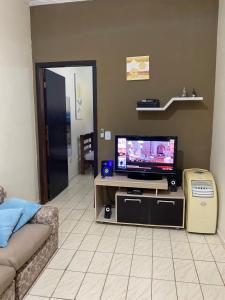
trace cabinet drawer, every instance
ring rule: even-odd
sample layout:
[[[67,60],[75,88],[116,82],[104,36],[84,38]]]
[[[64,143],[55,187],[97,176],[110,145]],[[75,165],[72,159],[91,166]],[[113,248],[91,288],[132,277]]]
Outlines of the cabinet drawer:
[[[183,215],[184,203],[183,199],[163,199],[157,198],[159,199],[152,199],[151,204],[151,223],[154,225],[161,225],[178,226],[182,226],[183,224]]]
[[[130,223],[145,224],[149,224],[150,222],[149,202],[148,198],[144,198],[136,196],[117,196],[117,221],[119,222]]]

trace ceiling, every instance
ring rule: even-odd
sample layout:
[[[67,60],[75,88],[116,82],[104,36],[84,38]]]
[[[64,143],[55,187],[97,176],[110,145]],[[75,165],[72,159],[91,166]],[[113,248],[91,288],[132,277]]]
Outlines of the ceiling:
[[[90,1],[92,0],[29,0],[29,5],[32,6],[45,5],[62,3],[77,2]]]

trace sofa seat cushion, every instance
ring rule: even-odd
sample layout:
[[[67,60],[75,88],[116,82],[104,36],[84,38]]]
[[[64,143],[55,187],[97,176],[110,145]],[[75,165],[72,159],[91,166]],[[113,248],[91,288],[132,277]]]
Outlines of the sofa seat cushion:
[[[13,281],[14,278],[16,274],[15,269],[12,267],[4,266],[0,265],[0,295],[10,286]]]
[[[37,224],[28,224],[22,227],[22,228],[12,235],[6,248],[0,248],[0,265],[10,266],[15,268],[16,271],[22,267],[35,253],[44,243],[48,238],[51,233],[51,228],[49,225]]]

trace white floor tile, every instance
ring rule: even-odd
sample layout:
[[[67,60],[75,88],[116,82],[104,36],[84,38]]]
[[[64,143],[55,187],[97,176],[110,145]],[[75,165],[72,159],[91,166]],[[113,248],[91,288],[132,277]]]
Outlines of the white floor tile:
[[[61,248],[65,249],[76,250],[78,249],[84,237],[84,234],[69,234],[69,235],[66,239],[61,247]]]
[[[196,261],[195,263],[197,270],[197,271],[199,278],[201,284],[208,284],[219,285],[223,285],[223,283],[220,275],[216,265],[214,262]]]
[[[152,300],[177,300],[175,282],[169,281],[160,280],[156,280],[154,279],[152,283]]]
[[[84,251],[77,251],[74,257],[68,267],[68,270],[80,272],[86,272],[88,268],[94,254],[94,252]]]
[[[77,222],[77,223],[72,232],[73,233],[82,234],[86,234],[88,231],[92,223],[91,221],[81,221]]]
[[[213,257],[211,253],[208,245],[206,244],[194,243],[190,243],[191,251],[192,249],[193,258],[196,260],[210,261],[214,261]]]
[[[151,279],[147,279],[141,278],[130,277],[129,282],[127,296],[126,300],[150,300],[151,298]]]
[[[182,259],[192,259],[192,255],[191,250],[189,244],[190,243],[176,242],[172,242],[172,248],[173,258]]]
[[[81,244],[79,248],[79,250],[94,251],[95,251],[98,245],[101,238],[101,236],[95,235],[86,235]]]
[[[168,258],[172,258],[172,250],[170,241],[153,240],[153,256],[163,257]]]
[[[133,255],[133,258],[131,267],[131,271],[130,276],[147,278],[151,278],[152,276],[152,257],[148,256],[143,256]]]
[[[95,252],[88,270],[88,272],[93,273],[107,274],[107,272],[108,272],[112,257],[112,253],[109,253]]]
[[[83,209],[84,210],[80,209],[73,209],[70,213],[67,218],[69,219],[78,220],[76,221],[80,220],[80,219],[84,213],[86,211]]]
[[[170,239],[169,230],[167,229],[154,228],[153,231],[153,239],[163,240],[167,240],[169,241]]]
[[[152,239],[153,232],[152,228],[146,227],[138,227],[137,229],[136,238],[139,239],[139,238],[144,239]]]
[[[193,260],[182,260],[174,259],[175,277],[177,282],[178,281],[190,283],[199,283],[198,278]]]
[[[209,247],[212,253],[215,260],[215,261],[220,262],[225,262],[225,249],[223,245],[209,244]]]
[[[109,274],[116,275],[129,276],[131,266],[132,256],[133,255],[121,254],[114,254],[113,257],[110,268],[109,273]]]
[[[97,223],[94,222],[91,226],[88,232],[88,234],[101,235],[103,234],[106,227],[106,225]]]
[[[58,247],[60,248],[67,237],[68,237],[69,233],[59,232],[58,235],[59,233],[59,238]]]
[[[124,300],[126,299],[126,295],[128,282],[128,277],[124,277],[120,276],[109,275],[107,277],[101,300]]]
[[[65,299],[69,299],[73,300],[75,297],[78,291],[83,279],[85,275],[85,273],[74,272],[66,271],[63,275],[56,289],[53,294],[53,297]]]
[[[220,273],[224,282],[225,285],[225,263],[218,262],[216,263]]]
[[[33,295],[40,296],[50,297],[55,289],[63,273],[63,271],[61,270],[45,269],[45,270],[41,275],[30,291],[29,294]]]
[[[99,300],[103,289],[106,277],[106,275],[100,274],[95,274],[87,273],[81,286],[76,298],[76,300]]]
[[[73,229],[75,226],[77,222],[76,220],[68,219],[66,219],[66,220],[62,222],[62,223],[59,227],[59,232],[63,232],[70,233]]]
[[[155,279],[170,280],[174,280],[174,272],[173,263],[172,259],[165,258],[153,257],[153,278]]]
[[[23,299],[26,300],[49,300],[49,298],[36,296],[28,295]]]
[[[69,264],[76,251],[74,250],[59,249],[59,250],[50,262],[48,266],[48,268],[57,269],[65,270]]]
[[[201,285],[204,297],[204,300],[224,300],[225,298],[225,288],[224,286],[206,285]]]
[[[120,233],[122,226],[118,225],[114,225],[108,224],[110,225],[107,225],[105,230],[104,232],[104,236],[114,237],[118,237]]]
[[[134,247],[134,241],[136,240],[132,239],[119,237],[115,251],[116,253],[131,254],[133,253]]]
[[[129,226],[123,226],[121,229],[120,233],[120,237],[129,238],[135,238],[137,229],[135,228],[137,227]]]
[[[87,209],[83,215],[82,216],[80,220],[83,221],[94,221],[95,215],[95,213],[94,208],[92,209]]]
[[[152,254],[152,240],[146,239],[136,239],[135,244],[134,250],[134,254],[139,255],[146,255],[151,256]]]
[[[197,284],[189,283],[177,282],[177,288],[178,300],[203,300],[203,298],[200,286],[201,285]]]
[[[188,239],[190,243],[206,243],[206,240],[204,235],[202,234],[187,233]]]
[[[97,251],[104,252],[114,252],[117,243],[118,237],[112,237],[103,235],[100,241],[98,246]]]
[[[223,244],[220,238],[217,234],[213,234],[215,235],[205,235],[205,238],[208,244]]]
[[[173,229],[175,230],[170,230],[170,233],[171,241],[176,242],[188,242],[188,240],[187,235],[185,230],[179,230]]]

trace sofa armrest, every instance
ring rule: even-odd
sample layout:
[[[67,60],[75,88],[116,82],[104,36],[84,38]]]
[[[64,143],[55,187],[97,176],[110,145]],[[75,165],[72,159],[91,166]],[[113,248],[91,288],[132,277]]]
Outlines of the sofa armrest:
[[[53,234],[54,233],[58,231],[59,223],[59,215],[58,208],[49,206],[43,206],[36,214],[31,220],[30,223],[35,224],[43,224],[50,225],[52,229]]]
[[[3,187],[1,185],[0,187],[0,203],[4,202],[4,199],[6,195],[6,193]]]

